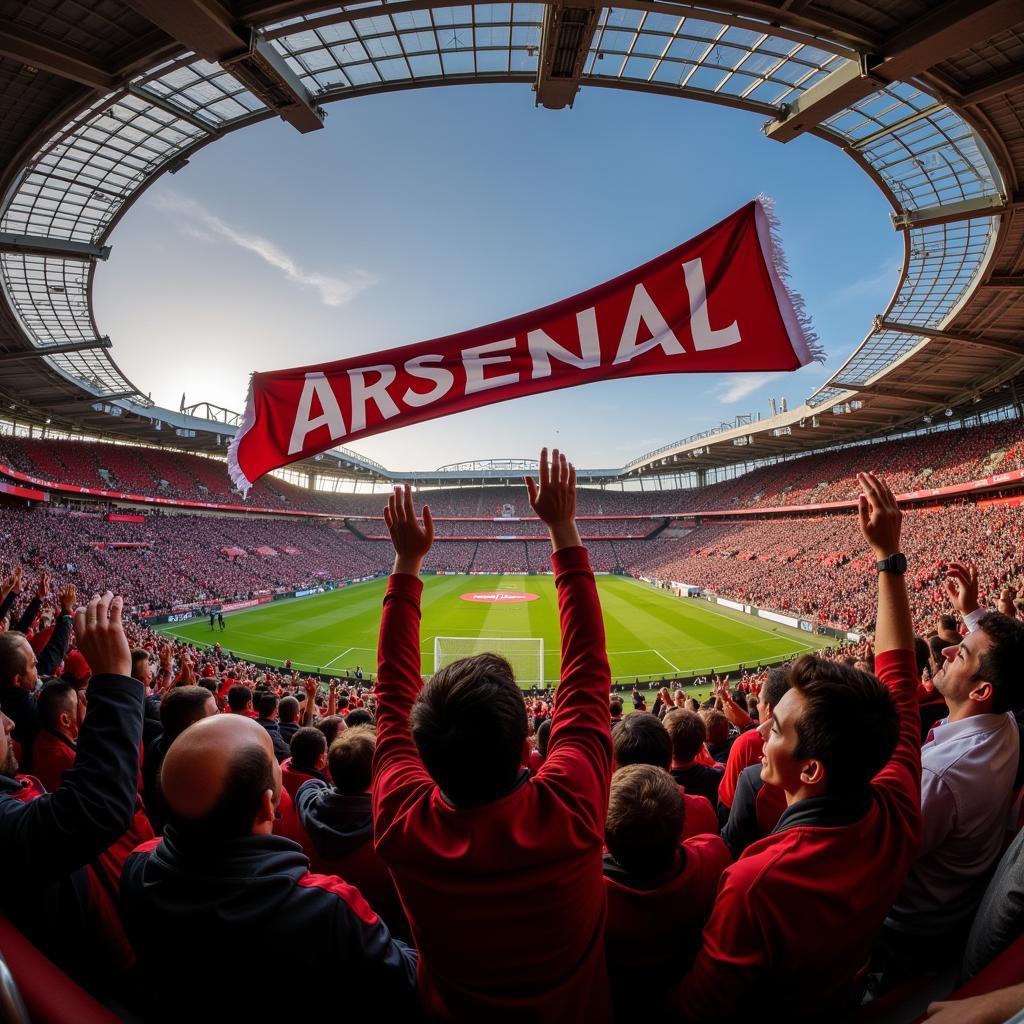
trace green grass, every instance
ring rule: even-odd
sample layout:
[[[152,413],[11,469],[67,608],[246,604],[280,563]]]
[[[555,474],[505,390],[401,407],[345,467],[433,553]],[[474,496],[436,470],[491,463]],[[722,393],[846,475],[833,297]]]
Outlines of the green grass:
[[[702,600],[680,599],[627,577],[599,576],[597,580],[603,610],[610,664],[616,681],[655,684],[662,678],[702,674],[775,661],[827,645],[821,638],[740,614],[725,614]],[[207,619],[161,626],[162,631],[203,646],[219,642],[227,652],[276,665],[289,656],[297,670],[347,676],[359,664],[367,677],[376,669],[376,648],[385,578],[308,598],[278,602],[228,615],[226,632],[211,633]],[[543,637],[545,647],[544,679],[557,682],[560,662],[557,604],[551,576],[427,576],[424,581],[422,635],[423,672],[432,672],[435,635],[474,637]],[[536,601],[507,604],[460,601],[461,593],[494,590],[524,591],[539,595]]]

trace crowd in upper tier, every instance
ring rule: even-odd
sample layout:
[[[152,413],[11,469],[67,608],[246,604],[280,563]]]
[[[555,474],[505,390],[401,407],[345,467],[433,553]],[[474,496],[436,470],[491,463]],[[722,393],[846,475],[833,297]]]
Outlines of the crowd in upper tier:
[[[1002,1021],[1024,1006],[1024,832],[1021,821],[1024,622],[1003,579],[1014,572],[1016,509],[993,509],[981,551],[966,506],[926,515],[902,513],[884,476],[857,474],[858,511],[844,520],[835,568],[856,569],[874,631],[858,644],[729,681],[721,677],[703,706],[682,690],[624,701],[613,693],[592,561],[577,522],[575,470],[562,454],[546,452],[520,500],[544,523],[562,634],[562,676],[553,698],[524,695],[503,658],[487,653],[452,663],[424,682],[420,665],[420,578],[439,548],[430,511],[416,512],[410,491],[396,489],[383,512],[388,541],[361,543],[390,555],[377,665],[331,687],[162,639],[125,615],[125,592],[188,565],[177,578],[207,588],[202,552],[225,522],[178,516],[144,524],[104,523],[114,537],[150,529],[152,548],[101,548],[87,561],[76,542],[100,521],[0,511],[17,562],[0,580],[0,911],[48,959],[33,966],[33,1000],[61,1020],[261,1020],[326,1014],[448,1021],[737,1021],[777,1014],[792,1022],[866,1020],[884,1009],[907,1021],[925,1007],[934,1023]],[[821,547],[746,527],[708,527],[673,544],[703,543],[684,565],[756,565],[763,593],[781,602],[791,567],[826,566]],[[285,547],[275,523],[238,521],[233,541]],[[323,529],[289,523],[288,546],[311,559]],[[236,588],[251,583],[250,552],[217,566]],[[264,585],[275,586],[285,553],[256,562]],[[325,558],[362,548],[343,534]],[[64,970],[108,1010],[51,972]],[[818,584],[850,603],[837,579]]]
[[[1024,431],[1018,418],[956,430],[940,430],[929,434],[805,456],[757,469],[731,480],[696,489],[668,490],[655,478],[647,478],[644,491],[586,488],[580,490],[579,515],[653,515],[712,510],[810,504],[855,499],[856,493],[850,482],[856,469],[869,463],[890,480],[896,493],[948,486],[1024,467]],[[380,495],[308,491],[267,475],[257,482],[244,503],[230,483],[221,460],[162,449],[71,440],[0,436],[0,466],[52,483],[164,498],[289,511],[380,516]],[[429,498],[438,516],[471,516],[532,515],[518,487],[433,489]]]

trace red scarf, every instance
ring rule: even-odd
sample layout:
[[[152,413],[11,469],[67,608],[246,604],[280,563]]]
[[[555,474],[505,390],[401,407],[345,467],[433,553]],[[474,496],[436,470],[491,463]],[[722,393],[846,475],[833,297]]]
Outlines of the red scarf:
[[[785,267],[768,204],[760,197],[685,244],[614,280],[544,308],[461,334],[329,363],[252,375],[244,419],[229,452],[229,473],[243,491],[268,471],[364,436],[500,401],[601,380],[654,374],[794,370],[821,355],[798,298],[784,284]]]

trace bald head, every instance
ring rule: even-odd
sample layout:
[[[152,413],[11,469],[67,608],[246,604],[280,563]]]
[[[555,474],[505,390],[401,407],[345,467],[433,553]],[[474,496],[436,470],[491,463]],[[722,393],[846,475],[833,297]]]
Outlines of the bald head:
[[[160,784],[171,822],[183,832],[190,832],[211,839],[228,839],[256,832],[270,832],[280,796],[281,776],[268,732],[250,718],[234,715],[217,715],[202,720],[187,728],[171,745],[161,768]]]

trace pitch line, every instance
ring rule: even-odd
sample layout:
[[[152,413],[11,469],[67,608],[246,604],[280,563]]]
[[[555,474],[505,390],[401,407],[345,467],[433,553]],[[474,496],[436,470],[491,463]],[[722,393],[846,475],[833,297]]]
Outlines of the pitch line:
[[[351,647],[344,651],[336,657],[325,663],[323,667],[325,668],[329,667],[346,655],[355,649]]]
[[[672,670],[678,673],[682,673],[682,670],[663,655],[656,649],[649,649],[656,655],[667,664],[669,665]]]

